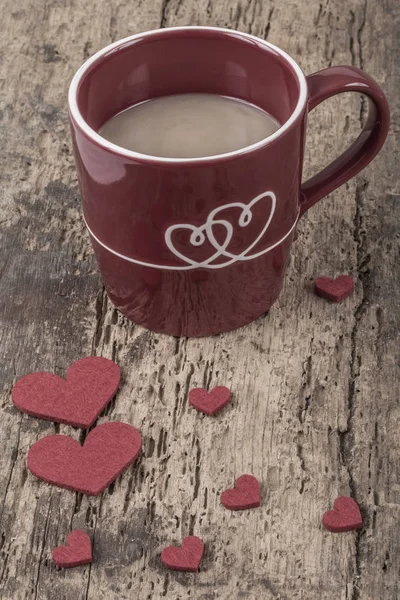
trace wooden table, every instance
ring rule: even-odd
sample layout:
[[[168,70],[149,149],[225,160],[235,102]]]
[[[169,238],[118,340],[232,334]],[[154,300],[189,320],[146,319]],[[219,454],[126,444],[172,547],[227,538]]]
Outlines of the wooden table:
[[[400,310],[399,273],[400,190],[399,185],[399,110],[400,12],[396,0],[293,0],[285,2],[270,0],[110,0],[2,0],[1,122],[1,280],[0,599],[5,600],[224,599],[391,600],[399,599],[400,527],[399,374],[398,333]],[[151,333],[127,321],[113,308],[104,291],[81,216],[80,201],[69,138],[66,98],[70,78],[85,58],[112,41],[142,30],[185,24],[217,25],[245,31],[268,39],[292,55],[307,74],[332,64],[354,64],[373,74],[388,95],[393,117],[390,135],[379,157],[359,176],[312,209],[302,221],[282,296],[267,316],[240,331],[207,339],[176,339]],[[119,394],[99,421],[122,420],[137,426],[144,435],[143,457],[99,497],[88,497],[46,485],[26,471],[26,453],[35,440],[58,431],[82,440],[79,430],[24,416],[11,404],[10,390],[17,379],[27,373],[44,369],[63,376],[72,361],[90,354],[116,359],[124,374]],[[309,116],[306,175],[331,159],[357,134],[366,115],[355,93],[328,101]],[[199,575],[168,572],[159,561],[162,548],[190,534],[200,535],[207,544]],[[72,528],[84,528],[93,539],[94,564],[68,571],[57,570],[51,562],[51,550],[64,542]],[[220,507],[220,493],[242,473],[252,473],[262,481],[262,508],[234,514]],[[360,533],[330,534],[321,527],[321,516],[341,494],[353,496],[361,506],[365,527]],[[234,402],[215,419],[202,416],[188,406],[187,393],[192,386],[226,384],[232,388]],[[355,294],[340,305],[331,304],[312,295],[312,279],[322,274],[332,276],[348,272],[355,277]]]

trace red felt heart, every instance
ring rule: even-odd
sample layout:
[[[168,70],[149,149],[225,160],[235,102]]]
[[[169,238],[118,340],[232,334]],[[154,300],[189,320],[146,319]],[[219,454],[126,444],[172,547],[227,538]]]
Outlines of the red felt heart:
[[[231,510],[243,510],[260,506],[260,486],[258,481],[253,475],[241,475],[236,481],[235,488],[225,490],[221,495],[221,503],[227,508]]]
[[[217,386],[209,392],[202,388],[192,389],[189,393],[189,401],[192,406],[198,410],[208,415],[213,416],[229,402],[230,398],[230,390],[223,386]]]
[[[164,565],[171,570],[193,572],[197,572],[204,550],[204,545],[201,539],[195,536],[190,536],[183,539],[181,547],[171,546],[164,549],[161,554],[161,559]]]
[[[53,550],[52,555],[53,560],[58,567],[70,568],[90,563],[92,562],[92,550],[90,537],[84,531],[76,530],[70,533],[67,538],[67,545],[58,547]]]
[[[100,357],[86,357],[75,362],[70,366],[67,372],[66,380],[47,372],[39,372],[27,375],[18,380],[12,391],[12,399],[17,408],[33,416],[78,427],[89,428],[117,391],[120,379],[120,369],[112,360]]]
[[[112,422],[100,425],[91,431],[82,446],[76,441],[70,437],[62,435],[52,435],[39,440],[29,450],[27,460],[27,466],[34,475],[49,483],[91,495],[97,495],[114,481],[138,456],[141,448],[142,440],[139,431],[126,423]]]
[[[347,275],[341,275],[334,280],[327,277],[320,277],[315,280],[315,292],[320,296],[334,302],[339,302],[349,296],[353,290],[354,284],[352,277]]]
[[[358,504],[351,497],[338,497],[335,501],[333,510],[328,511],[323,515],[322,520],[323,525],[328,531],[336,533],[339,532],[345,532],[361,528],[363,525],[362,518]]]

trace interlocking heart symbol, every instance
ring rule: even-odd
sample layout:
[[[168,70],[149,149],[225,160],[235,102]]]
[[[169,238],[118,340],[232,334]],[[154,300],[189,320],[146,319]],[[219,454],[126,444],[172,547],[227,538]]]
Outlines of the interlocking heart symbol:
[[[262,239],[269,227],[275,211],[276,203],[276,195],[271,191],[267,191],[254,198],[249,204],[235,203],[226,204],[211,211],[204,225],[197,226],[190,224],[176,224],[169,227],[165,234],[166,244],[171,252],[177,257],[193,267],[207,267],[211,269],[218,269],[239,261],[250,260],[262,255],[275,246],[250,254],[250,253]],[[252,221],[253,213],[252,209],[261,202],[265,203],[266,209],[266,222],[258,234],[244,250],[239,253],[233,253],[230,246],[235,230],[234,224],[219,215],[228,209],[237,208],[241,211],[236,225],[241,228],[247,227]],[[192,259],[177,248],[173,240],[173,234],[179,231],[185,231],[190,233],[189,242],[194,247],[203,246],[207,240],[216,251],[204,261],[198,262]],[[217,241],[215,230],[216,226],[224,229],[225,237],[222,242]],[[227,258],[222,262],[215,262],[221,257]]]

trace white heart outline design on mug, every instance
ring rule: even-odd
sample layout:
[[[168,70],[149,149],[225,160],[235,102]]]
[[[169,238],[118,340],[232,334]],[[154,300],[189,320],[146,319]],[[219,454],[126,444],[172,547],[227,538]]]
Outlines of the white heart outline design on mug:
[[[211,242],[214,247],[217,251],[203,263],[199,263],[191,259],[177,250],[173,245],[171,237],[173,232],[177,230],[187,230],[192,231],[190,238],[190,243],[194,246],[199,246],[203,244],[206,239],[209,239],[209,232],[206,230],[208,221],[202,226],[198,227],[188,224],[177,224],[169,227],[165,234],[165,241],[170,251],[177,257],[196,268],[200,265],[202,266],[211,262],[219,257],[225,255],[225,251],[231,240],[233,235],[233,227],[228,221],[222,220],[217,220],[212,222],[212,225],[219,224],[225,227],[226,231],[226,237],[223,244],[221,245]],[[204,235],[204,231],[206,231],[206,235]]]
[[[188,263],[182,266],[176,265],[171,265],[155,264],[125,255],[112,248],[103,242],[92,230],[83,213],[83,220],[92,238],[101,246],[106,250],[121,259],[140,266],[170,271],[182,271],[193,270],[201,266],[214,269],[222,268],[235,262],[250,260],[258,257],[269,252],[281,244],[293,231],[297,225],[300,214],[300,209],[298,208],[297,214],[293,223],[289,229],[281,238],[271,245],[258,252],[251,255],[247,254],[260,240],[268,228],[272,219],[273,213],[272,211],[263,231],[253,243],[243,252],[239,255],[234,255],[226,250],[230,240],[229,233],[232,227],[232,236],[233,232],[232,225],[226,220],[223,224],[228,232],[225,242],[221,245],[214,239],[214,245],[217,249],[216,253],[206,261],[202,263],[197,263],[186,257],[184,255],[180,256],[173,251],[174,255]],[[224,205],[215,209],[210,214],[205,224],[199,228],[187,223],[187,228],[193,232],[205,227],[211,215],[215,216],[215,211],[221,211],[229,207],[238,207],[242,209],[242,217],[248,214],[248,210],[259,200],[263,197],[269,195],[273,202],[273,208],[275,211],[276,199],[275,194],[271,191],[260,194],[247,205],[243,203],[233,203]],[[224,255],[228,257],[232,257],[232,260],[212,265],[206,264],[211,260],[215,260],[219,256]],[[167,233],[171,234],[173,230],[180,228],[183,225],[175,225],[168,228],[165,235],[167,237]],[[219,225],[223,220],[218,220]],[[244,222],[243,226],[249,223]],[[241,219],[239,218],[239,226]],[[216,220],[213,224],[217,224]]]
[[[165,236],[165,242],[169,249],[174,255],[187,263],[193,268],[199,268],[206,267],[212,269],[216,269],[224,267],[239,261],[249,260],[255,258],[265,253],[265,249],[252,255],[248,254],[257,244],[265,234],[272,220],[276,206],[276,196],[271,190],[260,194],[253,199],[249,204],[239,203],[231,203],[223,205],[211,211],[206,221],[203,225],[197,227],[191,224],[178,224],[170,226],[166,231]],[[224,219],[215,220],[215,216],[226,209],[233,208],[240,208],[242,211],[238,220],[238,225],[243,228],[248,226],[252,219],[252,207],[262,199],[269,197],[272,201],[269,217],[262,230],[256,238],[244,251],[239,254],[234,254],[228,251],[227,248],[233,236],[233,227],[231,223]],[[193,246],[201,246],[207,239],[216,250],[214,254],[207,259],[201,262],[194,261],[177,250],[172,241],[172,233],[179,230],[187,230],[191,231],[190,242]],[[226,236],[223,244],[219,244],[214,235],[213,228],[216,224],[224,225],[226,232]],[[231,259],[222,263],[212,264],[220,255]]]

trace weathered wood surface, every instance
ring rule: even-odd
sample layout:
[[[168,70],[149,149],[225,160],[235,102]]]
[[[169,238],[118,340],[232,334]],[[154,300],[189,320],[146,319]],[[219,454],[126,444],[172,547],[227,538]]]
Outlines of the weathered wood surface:
[[[10,600],[218,599],[395,600],[400,597],[400,490],[398,329],[400,312],[399,269],[400,188],[398,179],[400,110],[399,92],[400,12],[396,0],[295,0],[288,2],[249,0],[146,0],[99,2],[92,0],[3,0],[0,75],[1,126],[1,273],[0,567],[0,598]],[[362,174],[311,210],[301,224],[283,294],[268,316],[240,331],[204,340],[179,340],[150,333],[121,318],[105,296],[80,214],[79,197],[68,135],[66,95],[70,78],[85,58],[111,41],[142,30],[183,24],[204,24],[231,27],[270,39],[294,56],[307,74],[331,64],[351,63],[369,71],[387,91],[393,115],[391,132],[382,153]],[[79,439],[79,431],[23,416],[11,404],[10,391],[16,379],[28,372],[47,369],[63,376],[71,361],[91,353],[115,358],[123,370],[123,383],[116,399],[98,422],[120,419],[138,426],[144,434],[143,458],[99,498],[89,498],[42,484],[26,471],[27,450],[37,439],[58,430]],[[365,113],[356,96],[344,95],[321,106],[309,118],[307,154],[308,173],[329,160],[358,133]],[[200,574],[173,574],[161,567],[159,555],[163,547],[192,533],[201,535],[207,545]],[[56,570],[51,561],[52,547],[63,543],[72,526],[86,529],[94,540],[94,564],[67,572]],[[321,529],[321,516],[338,494],[351,494],[361,505],[366,527],[361,532],[334,536]],[[219,493],[246,471],[262,480],[262,509],[233,515],[220,506]],[[187,393],[189,386],[229,384],[235,401],[217,419],[203,417],[188,407]],[[349,271],[356,279],[356,293],[342,305],[331,305],[311,294],[312,279],[319,274],[334,275]]]

